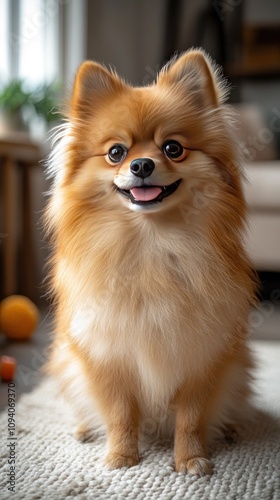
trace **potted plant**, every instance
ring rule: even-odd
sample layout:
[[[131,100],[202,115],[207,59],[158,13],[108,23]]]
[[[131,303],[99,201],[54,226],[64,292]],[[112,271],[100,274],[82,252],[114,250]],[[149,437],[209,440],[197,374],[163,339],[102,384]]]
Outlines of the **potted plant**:
[[[6,131],[29,131],[29,125],[27,122],[32,121],[32,116],[37,116],[43,119],[47,129],[52,123],[60,119],[57,106],[61,87],[58,83],[45,84],[40,86],[33,90],[28,90],[22,80],[12,80],[0,90],[0,120],[2,127]]]
[[[61,116],[58,110],[58,102],[61,90],[61,86],[56,82],[49,84],[45,84],[37,88],[32,95],[32,103],[38,116],[42,117],[48,126],[61,119]]]
[[[3,128],[9,131],[12,130],[27,130],[28,128],[24,121],[23,116],[23,109],[30,105],[31,99],[31,93],[25,90],[22,80],[12,80],[11,82],[4,86],[0,92],[0,117]]]

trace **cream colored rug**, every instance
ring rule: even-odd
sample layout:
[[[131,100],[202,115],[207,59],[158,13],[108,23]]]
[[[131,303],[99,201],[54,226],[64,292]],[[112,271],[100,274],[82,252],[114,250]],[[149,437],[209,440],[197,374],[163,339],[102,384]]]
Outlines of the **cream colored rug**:
[[[140,464],[130,469],[113,471],[106,470],[102,463],[104,451],[104,436],[91,443],[80,444],[71,435],[71,420],[67,406],[57,395],[53,382],[47,380],[33,392],[22,397],[16,407],[15,484],[15,494],[8,490],[8,483],[10,467],[8,463],[11,448],[6,445],[12,441],[7,440],[7,410],[1,414],[0,425],[1,432],[0,439],[1,450],[0,499],[51,500],[78,499],[82,500],[95,499],[145,499],[238,500],[280,500],[280,342],[266,342],[258,341],[252,344],[258,361],[255,386],[257,391],[255,400],[256,412],[256,420],[245,428],[234,445],[220,441],[215,443],[211,451],[214,465],[214,472],[212,476],[199,478],[174,472],[172,451],[170,443],[153,443],[142,447]]]

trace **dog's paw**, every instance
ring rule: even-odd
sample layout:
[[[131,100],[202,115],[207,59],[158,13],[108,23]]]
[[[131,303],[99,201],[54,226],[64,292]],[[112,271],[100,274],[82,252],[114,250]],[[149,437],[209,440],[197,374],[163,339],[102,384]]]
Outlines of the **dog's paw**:
[[[176,467],[175,467],[177,472],[188,472],[194,475],[197,475],[201,477],[207,475],[211,475],[212,473],[212,464],[208,459],[201,457],[194,457],[196,458],[188,459],[183,459],[176,462]]]
[[[139,458],[138,454],[136,454],[128,456],[122,455],[118,453],[111,452],[106,456],[105,461],[106,466],[110,469],[117,469],[125,467],[129,468],[134,466],[138,464],[139,462]]]

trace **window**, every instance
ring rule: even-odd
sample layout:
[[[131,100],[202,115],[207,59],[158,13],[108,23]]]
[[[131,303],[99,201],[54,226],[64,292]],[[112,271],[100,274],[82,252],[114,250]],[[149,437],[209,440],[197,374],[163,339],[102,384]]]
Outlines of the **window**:
[[[53,9],[46,10],[46,7],[51,7],[51,2],[43,0],[21,0],[19,16],[20,21],[19,26],[19,48],[18,73],[21,78],[33,84],[37,84],[43,81],[48,82],[55,80],[58,76],[58,42],[59,38],[58,33],[58,22],[59,18],[58,11],[58,2],[52,2]],[[33,64],[36,60],[36,65]]]
[[[0,78],[5,81],[9,78],[10,74],[9,62],[8,45],[9,41],[8,36],[8,0],[0,0],[0,45],[1,49],[0,66]]]
[[[13,78],[19,78],[24,80],[28,86],[34,87],[39,84],[52,82],[60,77],[59,65],[59,24],[61,3],[57,0],[0,0],[0,45],[1,49],[0,68],[0,75],[1,83]]]
[[[10,80],[16,78],[24,79],[29,87],[34,88],[39,84],[52,82],[58,80],[67,84],[72,82],[78,66],[86,57],[87,15],[87,0],[0,0],[0,86]]]

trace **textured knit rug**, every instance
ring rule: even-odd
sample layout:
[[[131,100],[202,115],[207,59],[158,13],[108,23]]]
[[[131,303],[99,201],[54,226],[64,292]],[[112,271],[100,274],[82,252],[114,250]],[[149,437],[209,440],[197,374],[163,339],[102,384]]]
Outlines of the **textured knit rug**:
[[[172,448],[170,443],[151,443],[141,448],[141,464],[130,469],[110,471],[103,467],[102,461],[104,452],[104,436],[98,437],[94,442],[82,444],[76,441],[71,434],[71,419],[65,402],[57,396],[54,383],[48,379],[32,393],[22,396],[16,407],[15,484],[15,494],[9,491],[7,482],[10,465],[8,463],[11,447],[6,445],[12,441],[7,440],[7,410],[2,413],[0,421],[1,468],[0,473],[0,498],[32,500],[39,499],[53,500],[76,499],[84,500],[93,499],[145,499],[240,500],[280,500],[280,343],[257,341],[253,345],[258,363],[255,386],[257,393],[255,399],[256,419],[243,430],[235,444],[228,444],[223,441],[216,441],[210,450],[215,471],[212,476],[199,478],[174,472]]]

